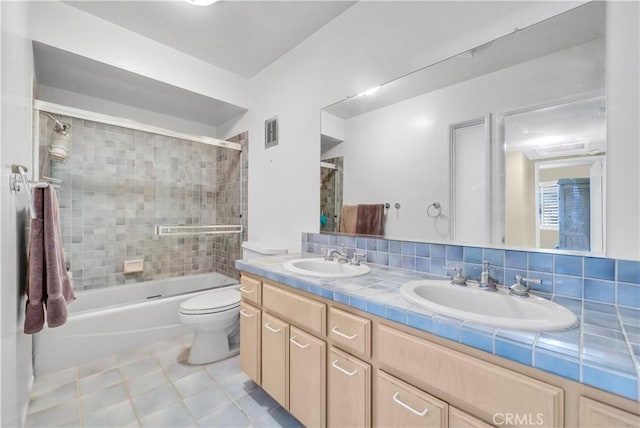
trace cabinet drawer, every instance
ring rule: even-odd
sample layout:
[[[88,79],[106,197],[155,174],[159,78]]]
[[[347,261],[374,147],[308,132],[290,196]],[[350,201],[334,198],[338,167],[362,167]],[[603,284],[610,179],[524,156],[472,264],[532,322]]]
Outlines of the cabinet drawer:
[[[382,427],[447,427],[448,413],[448,405],[424,392],[381,371],[377,371],[374,404],[374,427]]]
[[[352,351],[367,357],[370,357],[371,337],[371,321],[367,319],[354,315],[336,308],[330,307],[328,317],[328,336],[342,348],[348,351]]]
[[[449,406],[449,428],[491,428],[492,426],[479,419],[453,407]]]
[[[640,416],[635,415],[608,405],[595,401],[585,397],[580,397],[579,408],[579,426],[582,428],[603,428],[607,427],[626,428],[636,428],[640,426]]]
[[[257,305],[261,305],[261,281],[243,275],[240,281],[241,285],[240,290],[242,298]]]
[[[326,312],[326,305],[313,300],[279,288],[266,282],[263,285],[263,306],[269,311],[280,315],[294,323],[317,334],[322,336],[325,334]]]
[[[371,426],[371,402],[370,398],[371,384],[371,366],[332,347],[329,354],[328,364],[327,385],[328,392],[327,397],[327,426],[340,428],[367,427]]]
[[[415,379],[429,389],[459,400],[472,407],[476,413],[489,421],[494,414],[501,413],[528,415],[540,415],[542,422],[540,426],[562,427],[564,420],[563,408],[564,404],[563,390],[553,386],[424,340],[383,325],[377,325],[374,341],[374,356],[379,361]]]

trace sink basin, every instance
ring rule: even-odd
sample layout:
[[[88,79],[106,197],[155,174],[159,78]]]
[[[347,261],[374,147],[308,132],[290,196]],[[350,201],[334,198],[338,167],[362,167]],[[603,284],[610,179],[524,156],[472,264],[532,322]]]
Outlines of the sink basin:
[[[569,329],[577,324],[577,317],[565,307],[539,297],[531,295],[527,298],[516,297],[509,295],[508,290],[503,289],[493,292],[477,289],[475,283],[467,286],[454,286],[447,280],[419,280],[406,283],[401,288],[401,293],[405,299],[430,311],[466,321],[513,329],[536,331],[553,331]]]
[[[370,268],[363,264],[356,266],[345,263],[340,263],[336,261],[328,261],[323,258],[300,258],[283,263],[285,269],[293,273],[321,278],[335,279],[355,277],[364,275],[370,272]]]

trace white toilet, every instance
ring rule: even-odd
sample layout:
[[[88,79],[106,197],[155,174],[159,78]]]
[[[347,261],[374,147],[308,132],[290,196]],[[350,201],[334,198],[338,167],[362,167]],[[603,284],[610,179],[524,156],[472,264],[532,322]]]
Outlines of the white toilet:
[[[240,293],[235,287],[225,287],[207,292],[186,300],[180,305],[179,316],[180,322],[194,329],[195,333],[192,346],[189,353],[188,364],[204,364],[220,360],[238,353],[239,347],[230,345],[239,327]]]
[[[237,342],[239,327],[240,293],[237,287],[225,287],[204,293],[184,301],[179,307],[179,319],[181,323],[194,329],[195,333],[192,346],[189,353],[188,363],[196,365],[209,363],[223,359],[238,353],[239,347]],[[287,250],[268,246],[256,241],[247,241],[242,244],[244,260],[248,260],[259,257],[264,257],[287,253]]]

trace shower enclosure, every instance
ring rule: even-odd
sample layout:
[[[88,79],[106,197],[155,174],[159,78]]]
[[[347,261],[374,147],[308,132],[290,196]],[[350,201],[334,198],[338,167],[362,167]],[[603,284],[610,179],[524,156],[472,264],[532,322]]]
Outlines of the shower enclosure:
[[[320,166],[321,181],[320,202],[321,209],[320,224],[320,230],[327,232],[339,232],[340,217],[343,203],[343,157],[337,157],[321,161]]]
[[[72,272],[75,290],[86,290],[202,273],[215,272],[237,279],[234,261],[241,257],[241,244],[247,233],[247,133],[241,134],[231,139],[235,144],[223,147],[142,130],[102,123],[98,121],[39,111],[40,177],[55,185],[59,197],[62,234],[68,268]],[[56,136],[55,120],[69,125],[70,144],[66,160],[47,155]],[[184,228],[181,233],[155,234],[155,225],[166,226],[195,226],[234,225],[233,233],[209,234],[210,228]],[[141,269],[125,270],[125,262],[142,260]]]

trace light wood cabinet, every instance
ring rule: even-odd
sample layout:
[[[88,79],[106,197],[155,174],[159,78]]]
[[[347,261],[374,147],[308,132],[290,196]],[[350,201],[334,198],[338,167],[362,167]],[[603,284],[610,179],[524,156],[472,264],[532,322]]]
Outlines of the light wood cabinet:
[[[327,335],[344,350],[356,353],[366,357],[370,357],[371,341],[371,321],[362,317],[354,315],[342,310],[331,307],[328,312],[328,330]]]
[[[314,337],[291,325],[289,343],[289,411],[304,425],[308,427],[325,427],[326,404],[326,346],[325,342]]]
[[[489,418],[496,414],[523,415],[535,415],[536,420],[541,419],[540,426],[551,427],[562,427],[564,423],[563,407],[563,390],[559,388],[466,355],[384,325],[377,325],[374,356],[381,362],[409,376],[415,376],[427,385],[430,390],[436,390],[457,398],[466,404],[478,410],[480,415]]]
[[[492,426],[477,418],[452,406],[449,406],[449,428],[491,428]]]
[[[579,426],[584,428],[617,427],[640,427],[640,407],[634,402],[564,379],[490,355],[396,324],[258,277],[242,275],[240,366],[242,370],[305,425],[311,427],[367,427],[444,426],[460,428],[487,428],[493,426],[527,426],[546,427]]]
[[[289,324],[288,324],[269,314],[263,312],[262,317],[262,381],[261,385],[263,389],[284,407],[288,407],[289,366],[288,362],[289,356]]]
[[[428,428],[433,427],[448,427],[448,404],[382,371],[377,371],[374,404],[374,426],[382,428],[391,427],[403,428],[412,427]]]
[[[261,305],[262,301],[261,298],[262,284],[259,280],[243,275],[240,280],[241,285],[239,289],[241,293],[242,299],[252,303],[256,305]]]
[[[240,310],[240,368],[246,374],[257,384],[261,383],[260,373],[261,369],[261,310],[241,301]]]
[[[327,387],[328,391],[327,416],[328,426],[349,428],[356,427],[367,427],[371,425],[371,402],[370,398],[371,386],[371,366],[332,347],[329,352],[328,365]]]
[[[316,301],[282,289],[266,282],[263,285],[262,299],[263,297],[263,306],[271,312],[275,313],[303,328],[320,336],[324,336],[326,323],[326,305]]]
[[[636,428],[640,427],[640,417],[600,402],[584,397],[580,397],[579,412],[579,423],[581,428]]]

